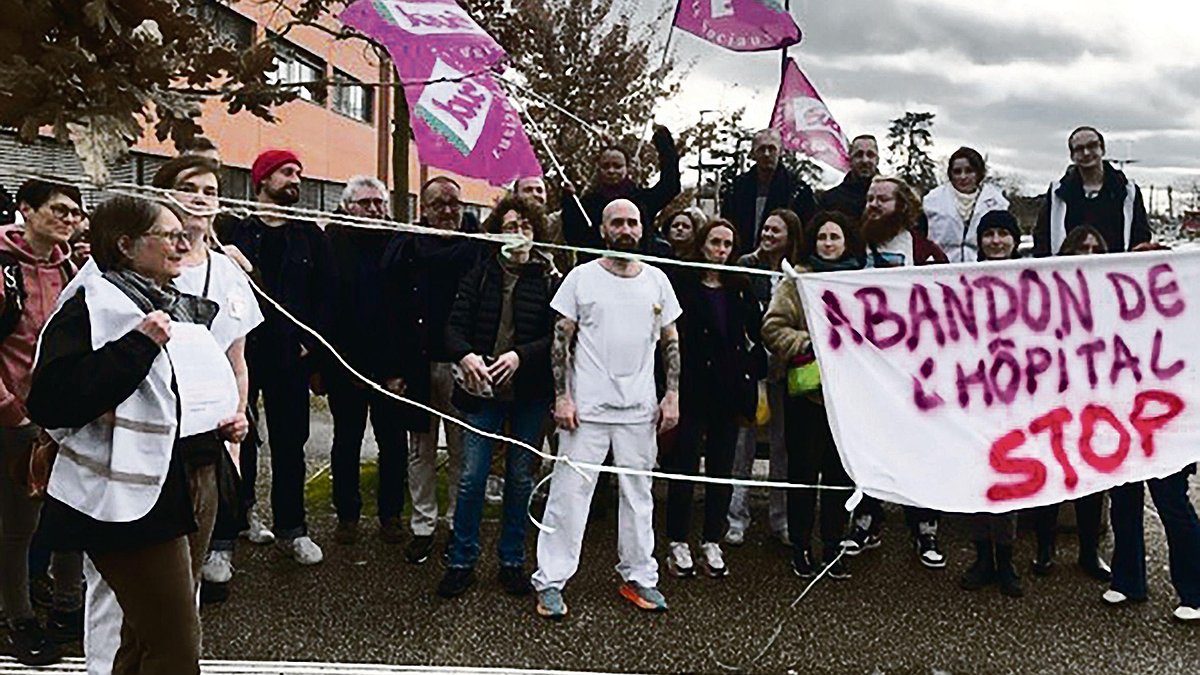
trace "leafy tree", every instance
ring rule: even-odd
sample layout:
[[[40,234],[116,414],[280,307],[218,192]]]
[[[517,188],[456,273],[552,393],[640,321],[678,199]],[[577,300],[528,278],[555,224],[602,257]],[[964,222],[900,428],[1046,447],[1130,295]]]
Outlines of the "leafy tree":
[[[0,42],[6,46],[0,57],[0,125],[17,129],[20,140],[31,143],[41,128],[50,127],[58,141],[72,141],[89,175],[103,181],[107,163],[123,155],[151,124],[158,139],[184,144],[199,131],[200,102],[207,97],[220,97],[232,114],[243,110],[272,121],[271,108],[297,97],[297,89],[270,85],[267,74],[274,70],[274,48],[270,42],[261,42],[243,50],[218,38],[213,22],[203,20],[211,0],[81,0],[73,3],[54,0],[0,0],[5,21],[0,29]]]
[[[657,104],[677,92],[679,85],[674,58],[663,58],[663,27],[670,8],[665,6],[649,21],[639,3],[633,0],[459,0],[507,52],[516,77],[508,76],[536,94],[522,97],[572,182],[581,188],[592,179],[597,151],[606,143],[615,141],[632,152],[636,149]],[[603,131],[604,135],[590,131],[539,99],[547,99]],[[657,164],[648,141],[638,159],[644,174],[653,172]],[[525,125],[544,168],[551,173],[553,165],[529,124]]]
[[[937,186],[936,165],[929,152],[933,144],[932,128],[935,114],[928,112],[906,112],[902,117],[892,120],[888,132],[890,161],[900,177],[922,193],[927,192]]]

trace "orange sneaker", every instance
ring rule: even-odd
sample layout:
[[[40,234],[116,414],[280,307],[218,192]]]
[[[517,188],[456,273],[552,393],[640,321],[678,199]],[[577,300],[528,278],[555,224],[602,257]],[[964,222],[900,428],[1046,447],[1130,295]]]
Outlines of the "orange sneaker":
[[[654,612],[662,612],[668,609],[666,599],[657,588],[641,586],[633,582],[625,582],[620,587],[619,591],[622,597],[626,599],[642,610]]]

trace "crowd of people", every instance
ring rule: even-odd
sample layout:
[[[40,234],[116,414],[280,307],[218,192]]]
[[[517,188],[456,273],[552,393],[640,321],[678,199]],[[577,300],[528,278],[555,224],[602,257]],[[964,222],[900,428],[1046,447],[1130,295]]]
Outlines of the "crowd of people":
[[[669,130],[657,127],[658,183],[643,188],[625,149],[604,147],[589,187],[564,186],[561,208],[549,214],[546,184],[540,176],[518,180],[481,224],[464,213],[461,186],[449,176],[434,176],[420,188],[421,226],[508,236],[508,243],[362,228],[342,217],[323,224],[278,210],[299,203],[304,164],[292,150],[269,150],[254,160],[250,180],[260,209],[243,218],[219,211],[220,157],[210,142],[167,162],[153,178],[156,195],[111,197],[87,213],[78,189],[32,179],[14,198],[21,222],[1,228],[0,452],[10,470],[0,473],[0,597],[17,659],[32,665],[55,661],[58,643],[80,638],[87,613],[87,660],[118,673],[199,673],[200,625],[196,596],[218,603],[230,593],[234,542],[273,543],[299,565],[319,564],[325,553],[309,532],[304,493],[311,394],[327,396],[334,424],[331,458],[336,545],[353,546],[362,538],[361,449],[369,415],[378,447],[377,535],[416,566],[440,554],[447,568],[434,592],[453,599],[474,586],[483,553],[480,532],[486,486],[501,448],[494,440],[384,395],[353,376],[289,315],[329,339],[340,357],[381,387],[480,429],[541,448],[551,428],[555,453],[579,462],[616,466],[619,594],[643,611],[665,611],[657,553],[672,577],[726,577],[725,547],[742,545],[752,516],[747,488],[705,482],[699,532],[693,531],[694,482],[676,480],[665,487],[665,540],[655,530],[651,469],[696,476],[724,479],[750,477],[760,432],[767,438],[771,479],[833,488],[773,490],[768,501],[769,530],[791,550],[791,570],[800,578],[850,579],[853,559],[881,545],[885,506],[867,496],[850,515],[843,508],[851,484],[829,426],[800,294],[789,274],[1020,258],[1021,231],[1003,195],[987,181],[983,154],[968,147],[951,154],[944,184],[922,198],[902,180],[878,175],[878,142],[862,135],[850,145],[851,170],[838,186],[818,194],[780,163],[781,139],[772,129],[754,135],[751,169],[736,179],[718,217],[678,204],[679,160]],[[590,511],[604,508],[613,487],[594,472],[555,462],[532,566],[527,563],[527,509],[537,468],[535,455],[511,444],[504,449],[502,513],[495,563],[500,586],[511,595],[536,595],[536,613],[557,620],[569,613],[563,591],[577,570]],[[1033,233],[1033,255],[1083,255],[1154,248],[1139,188],[1106,160],[1102,133],[1083,126],[1068,136],[1071,165],[1050,191]],[[1146,599],[1141,483],[1111,490],[1113,570],[1100,557],[1102,494],[1076,499],[1080,568],[1107,588],[1102,598],[1114,606]],[[1147,484],[1167,532],[1179,620],[1200,621],[1200,525],[1187,497],[1189,466]],[[1023,595],[1015,552],[1016,514],[968,515],[977,558],[958,581],[968,591],[995,584],[1007,597]],[[917,561],[930,569],[945,568],[937,511],[906,506],[903,511]],[[391,210],[387,187],[362,175],[347,182],[338,213],[384,222]],[[1037,510],[1033,574],[1051,574],[1054,568],[1058,505]],[[270,525],[257,515],[256,474],[263,426],[270,446]],[[48,568],[54,582],[46,624],[36,619],[29,597]],[[450,498],[438,504],[439,441],[443,424]],[[601,257],[539,247],[541,242],[614,251]],[[691,265],[653,264],[635,254],[685,261]]]

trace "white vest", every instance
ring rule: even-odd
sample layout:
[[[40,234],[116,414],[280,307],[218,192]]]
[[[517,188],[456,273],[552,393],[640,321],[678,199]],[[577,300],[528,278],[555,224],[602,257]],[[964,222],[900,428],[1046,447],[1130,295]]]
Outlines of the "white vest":
[[[929,238],[941,247],[950,262],[974,262],[978,259],[977,234],[979,223],[984,214],[991,211],[1006,211],[1010,203],[994,185],[986,183],[982,185],[969,223],[964,223],[959,214],[953,186],[947,183],[929,192],[922,203],[929,222]]]
[[[130,522],[145,516],[157,501],[167,474],[178,429],[177,398],[172,386],[174,375],[168,351],[164,349],[155,359],[147,376],[130,396],[114,409],[81,428],[46,430],[60,445],[47,490],[51,496],[78,511],[103,522]],[[125,293],[98,274],[88,274],[81,282],[88,308],[92,348],[97,349],[124,336],[141,322],[145,315]],[[199,365],[212,368],[231,368],[214,341],[210,350],[200,352],[200,357],[213,362]],[[71,297],[65,293],[59,298],[59,307]]]

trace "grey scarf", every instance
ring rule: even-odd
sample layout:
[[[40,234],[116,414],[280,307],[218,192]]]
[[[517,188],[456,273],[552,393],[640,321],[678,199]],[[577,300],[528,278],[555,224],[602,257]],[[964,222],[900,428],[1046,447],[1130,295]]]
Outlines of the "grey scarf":
[[[213,301],[181,292],[172,285],[161,286],[145,276],[128,269],[104,271],[103,277],[125,293],[143,312],[164,311],[173,321],[201,324],[209,328],[219,309],[219,305]]]

